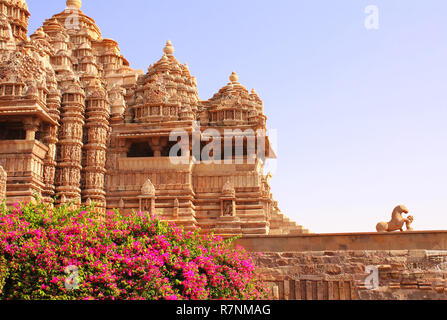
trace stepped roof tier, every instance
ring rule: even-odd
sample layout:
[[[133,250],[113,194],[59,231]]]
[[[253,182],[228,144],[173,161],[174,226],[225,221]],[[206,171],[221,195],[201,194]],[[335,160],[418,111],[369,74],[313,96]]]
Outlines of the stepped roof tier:
[[[187,65],[181,64],[174,56],[174,48],[169,40],[164,49],[164,54],[159,61],[149,67],[147,73],[139,78],[137,84],[135,92],[135,102],[130,104],[134,115],[134,121],[144,123],[153,122],[184,120],[194,120],[196,116],[199,100],[197,89],[197,82],[195,78],[191,76]]]

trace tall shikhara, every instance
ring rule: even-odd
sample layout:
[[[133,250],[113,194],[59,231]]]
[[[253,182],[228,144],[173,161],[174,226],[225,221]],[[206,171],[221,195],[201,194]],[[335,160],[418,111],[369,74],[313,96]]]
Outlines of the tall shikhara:
[[[103,39],[95,21],[81,12],[81,0],[67,0],[67,9],[49,19],[29,38],[27,34],[29,12],[25,0],[0,0],[0,164],[7,173],[7,202],[29,200],[38,192],[46,202],[56,198],[56,204],[71,202],[76,205],[96,203],[99,212],[118,207],[126,215],[138,210],[161,215],[166,219],[189,228],[197,226],[204,232],[214,231],[222,236],[303,233],[308,231],[290,221],[281,214],[270,192],[269,177],[263,174],[265,158],[274,157],[268,138],[262,147],[265,152],[260,156],[261,145],[246,142],[257,137],[246,133],[265,129],[266,123],[262,102],[254,90],[250,92],[240,83],[237,74],[231,74],[229,83],[210,99],[205,101],[199,98],[196,79],[190,73],[188,66],[179,62],[174,56],[174,48],[170,40],[166,45],[161,59],[149,68],[147,73],[130,68],[129,63],[121,54],[117,43],[111,39]],[[191,142],[197,131],[200,139],[209,128],[223,135],[225,130],[232,130],[234,138],[230,142],[230,149],[237,150],[236,138],[243,139],[243,152],[224,159],[225,150],[211,154],[214,159],[221,157],[222,163],[203,163],[192,155],[180,163],[173,163],[169,154],[176,142],[169,139],[171,132],[180,130],[188,134]],[[185,148],[202,150],[207,147],[205,139],[200,143]]]

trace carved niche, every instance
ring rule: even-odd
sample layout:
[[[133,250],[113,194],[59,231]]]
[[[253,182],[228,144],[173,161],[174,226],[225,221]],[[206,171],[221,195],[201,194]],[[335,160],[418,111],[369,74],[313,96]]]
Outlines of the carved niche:
[[[221,198],[220,196],[221,204],[221,217],[232,217],[236,216],[236,196],[235,189],[233,185],[230,181],[226,181],[228,182],[223,186],[222,193]]]
[[[139,196],[139,210],[142,212],[146,212],[150,214],[151,216],[155,214],[155,203],[156,193],[155,188],[150,179],[148,179],[144,184],[142,187],[141,192],[141,196]]]

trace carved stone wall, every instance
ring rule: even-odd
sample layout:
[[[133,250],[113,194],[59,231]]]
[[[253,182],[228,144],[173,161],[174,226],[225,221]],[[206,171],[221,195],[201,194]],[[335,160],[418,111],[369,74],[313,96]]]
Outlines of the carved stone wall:
[[[359,250],[355,251],[328,251],[263,253],[255,260],[263,279],[268,283],[272,299],[287,300],[417,300],[425,299],[436,300],[447,300],[447,250],[438,251],[428,250]],[[378,287],[375,287],[370,273],[366,271],[368,266],[376,268],[378,277]]]
[[[324,234],[317,234],[290,236],[276,236],[248,237],[237,240],[236,243],[251,252],[260,254],[255,256],[255,262],[259,269],[258,272],[271,288],[271,298],[285,300],[349,300],[353,299],[370,300],[431,299],[447,299],[447,231],[416,231],[412,232],[380,233]]]

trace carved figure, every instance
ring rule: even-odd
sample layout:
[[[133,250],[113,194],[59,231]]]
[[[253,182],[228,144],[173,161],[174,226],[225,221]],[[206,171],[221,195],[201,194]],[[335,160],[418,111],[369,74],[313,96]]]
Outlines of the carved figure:
[[[224,216],[233,216],[233,206],[232,201],[225,201],[224,204]]]
[[[408,216],[408,218],[403,218],[402,215],[403,213],[408,214],[409,210],[403,205],[399,205],[394,209],[392,213],[392,217],[391,221],[387,223],[383,222],[378,223],[376,227],[377,232],[391,232],[399,230],[402,232],[404,231],[403,228],[405,224],[407,231],[412,231],[411,225],[414,220],[414,216]]]

